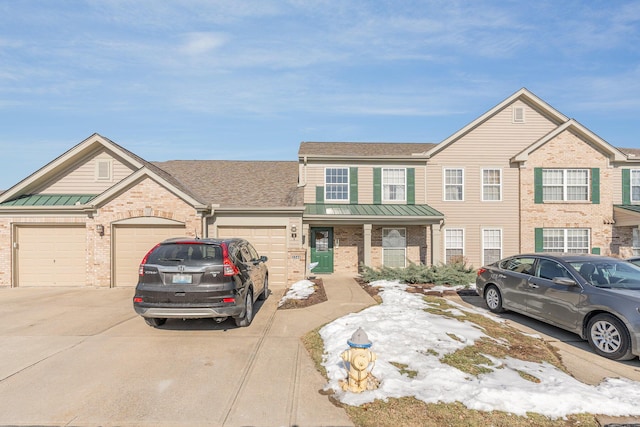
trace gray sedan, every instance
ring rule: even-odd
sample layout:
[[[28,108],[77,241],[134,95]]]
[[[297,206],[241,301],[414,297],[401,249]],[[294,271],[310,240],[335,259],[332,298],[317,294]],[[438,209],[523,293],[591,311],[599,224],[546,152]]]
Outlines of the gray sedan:
[[[582,338],[587,340],[595,352],[602,356],[616,360],[628,360],[640,355],[640,267],[617,258],[580,254],[546,254],[537,253],[512,256],[478,269],[476,281],[476,292],[483,297],[491,311],[497,313],[506,310],[511,310],[578,334]]]

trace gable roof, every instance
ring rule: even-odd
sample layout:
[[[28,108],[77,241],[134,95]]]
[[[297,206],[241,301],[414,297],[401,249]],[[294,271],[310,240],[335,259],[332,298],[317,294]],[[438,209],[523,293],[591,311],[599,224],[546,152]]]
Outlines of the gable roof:
[[[264,208],[303,207],[303,189],[298,187],[298,161],[235,161],[213,160],[173,160],[162,162],[154,162],[155,166],[170,174],[176,180],[193,191],[200,200],[223,207],[243,207]]]
[[[570,119],[558,111],[541,99],[525,88],[522,88],[488,111],[464,127],[435,146],[425,153],[429,157],[435,155],[460,138],[485,122],[511,104],[518,100],[526,103],[535,108],[558,125]]]
[[[410,143],[368,142],[364,143],[348,142],[301,142],[298,154],[299,159],[307,157],[334,158],[405,158],[414,156],[419,153],[424,153],[438,144],[430,143]]]
[[[89,153],[101,148],[106,149],[126,162],[136,171],[101,194],[88,199],[76,200],[84,203],[74,204],[78,209],[89,207],[85,204],[91,202],[93,206],[109,199],[125,188],[129,184],[144,177],[150,177],[173,192],[198,209],[203,209],[203,204],[190,190],[169,174],[156,166],[110,140],[96,133],[95,133],[15,185],[0,195],[0,205],[7,206],[21,206],[35,208],[39,206],[61,206],[59,205],[46,205],[30,204],[16,205],[8,202],[27,196],[34,196],[33,191],[41,184],[80,160]]]
[[[560,134],[566,131],[571,131],[588,140],[603,151],[611,156],[613,161],[623,161],[627,160],[627,155],[618,149],[614,147],[575,120],[574,119],[570,119],[547,134],[516,155],[510,160],[517,162],[523,162],[528,159],[528,155]]]

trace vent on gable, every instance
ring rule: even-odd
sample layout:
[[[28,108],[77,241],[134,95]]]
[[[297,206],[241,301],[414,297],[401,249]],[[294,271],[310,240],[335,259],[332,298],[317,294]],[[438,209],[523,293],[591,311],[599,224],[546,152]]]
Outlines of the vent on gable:
[[[112,161],[109,159],[104,159],[102,160],[97,160],[96,165],[96,170],[95,172],[96,180],[103,181],[112,181]]]
[[[513,122],[516,123],[524,123],[525,121],[525,111],[524,107],[513,107]]]

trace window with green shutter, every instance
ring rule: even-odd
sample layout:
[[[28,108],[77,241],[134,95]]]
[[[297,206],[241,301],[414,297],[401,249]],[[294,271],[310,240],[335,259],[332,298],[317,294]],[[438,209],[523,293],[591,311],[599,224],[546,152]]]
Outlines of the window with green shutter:
[[[534,202],[537,204],[543,203],[543,177],[542,168],[534,168]]]
[[[415,168],[407,168],[407,204],[411,205],[415,205]]]
[[[631,204],[631,182],[630,175],[631,173],[629,169],[622,169],[622,204]]]
[[[592,204],[600,204],[600,172],[599,168],[593,168],[591,171],[591,200]]]
[[[373,168],[373,204],[381,204],[382,198],[382,168]]]
[[[349,177],[350,191],[349,195],[351,204],[358,204],[358,167],[349,167]]]
[[[324,203],[324,186],[316,186],[316,203]]]

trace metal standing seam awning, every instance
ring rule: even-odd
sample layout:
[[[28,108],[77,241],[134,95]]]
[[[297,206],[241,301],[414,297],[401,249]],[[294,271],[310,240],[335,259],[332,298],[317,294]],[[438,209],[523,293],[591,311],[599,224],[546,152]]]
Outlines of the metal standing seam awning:
[[[332,223],[336,222],[343,223],[408,224],[419,225],[437,223],[444,219],[444,214],[426,204],[416,205],[384,204],[306,204],[303,221],[309,223],[313,222],[318,223]]]
[[[61,194],[37,194],[33,195],[24,195],[8,201],[1,203],[0,206],[28,207],[45,206],[73,206],[84,205],[96,197],[96,195]]]

